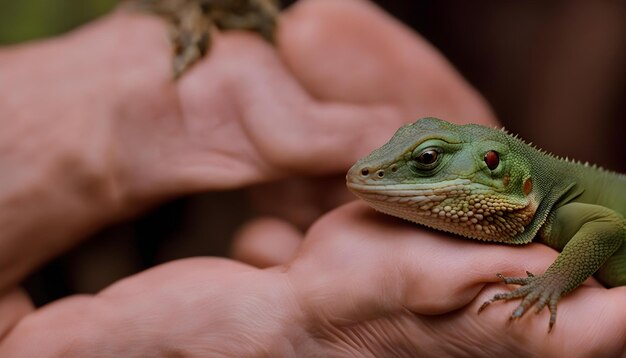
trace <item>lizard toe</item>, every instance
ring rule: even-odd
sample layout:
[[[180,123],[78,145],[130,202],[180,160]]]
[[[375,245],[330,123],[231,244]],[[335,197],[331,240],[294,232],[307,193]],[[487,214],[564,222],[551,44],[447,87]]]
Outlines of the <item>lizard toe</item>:
[[[556,320],[557,304],[564,291],[560,284],[557,284],[561,281],[555,279],[549,275],[540,275],[536,276],[529,272],[527,272],[528,277],[506,277],[500,274],[496,275],[506,284],[516,284],[521,286],[512,291],[508,292],[495,294],[491,299],[483,303],[479,309],[479,313],[492,303],[498,301],[506,301],[518,298],[522,298],[520,305],[511,313],[510,319],[512,320],[520,318],[534,305],[537,313],[541,312],[547,305],[550,312],[549,331],[553,330]]]
[[[542,293],[535,291],[531,291],[526,294],[523,298],[520,304],[515,311],[511,314],[511,319],[521,318],[527,311],[530,306],[533,305],[540,297]]]
[[[500,279],[500,280],[506,284],[512,284],[521,285],[523,286],[528,284],[532,282],[535,278],[535,276],[531,273],[527,271],[527,273],[528,277],[510,277],[504,276],[499,273],[495,275]]]

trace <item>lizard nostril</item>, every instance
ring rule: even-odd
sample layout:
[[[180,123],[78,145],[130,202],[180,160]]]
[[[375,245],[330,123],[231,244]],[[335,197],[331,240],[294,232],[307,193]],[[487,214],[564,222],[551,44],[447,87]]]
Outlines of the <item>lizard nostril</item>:
[[[364,176],[368,176],[369,174],[369,169],[367,168],[363,168],[361,171],[361,175]]]
[[[385,177],[384,176],[384,171],[382,170],[378,170],[376,173],[379,178]]]

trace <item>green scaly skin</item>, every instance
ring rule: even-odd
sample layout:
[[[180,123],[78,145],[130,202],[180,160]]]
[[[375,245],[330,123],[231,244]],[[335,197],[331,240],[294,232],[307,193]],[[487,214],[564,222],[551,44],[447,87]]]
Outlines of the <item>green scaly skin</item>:
[[[533,304],[539,311],[547,305],[550,311],[549,330],[555,325],[557,301],[592,275],[608,287],[626,285],[626,207],[626,176],[589,165],[558,158],[540,150],[503,131],[478,125],[456,125],[434,118],[424,118],[412,124],[401,127],[389,142],[356,163],[347,174],[347,187],[379,211],[437,229],[474,239],[511,244],[527,244],[535,238],[561,252],[544,274],[518,278],[498,275],[505,283],[522,285],[514,291],[496,295],[484,304],[479,311],[494,301],[521,298],[521,302],[511,318],[521,317]]]

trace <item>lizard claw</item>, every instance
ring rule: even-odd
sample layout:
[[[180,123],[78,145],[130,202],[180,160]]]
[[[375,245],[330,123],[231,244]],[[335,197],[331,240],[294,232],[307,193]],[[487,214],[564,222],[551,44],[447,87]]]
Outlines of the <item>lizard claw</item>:
[[[478,314],[482,312],[485,309],[493,302],[495,301],[494,299],[490,299],[490,300],[485,301],[479,308],[477,312]]]
[[[278,0],[243,0],[239,1],[223,0],[133,0],[127,3],[127,8],[154,13],[169,22],[170,36],[174,51],[173,73],[175,80],[179,77],[208,53],[211,45],[211,33],[214,26],[222,30],[250,30],[258,33],[270,43],[274,43],[274,35],[277,25],[277,20],[279,9]]]
[[[527,277],[506,277],[501,274],[495,275],[506,284],[516,284],[522,286],[510,292],[496,294],[491,299],[484,302],[479,308],[478,313],[482,312],[489,305],[494,302],[502,300],[506,301],[517,298],[522,298],[522,300],[517,308],[511,313],[510,320],[514,320],[520,318],[527,312],[529,307],[534,305],[538,314],[547,305],[550,312],[549,328],[548,332],[551,332],[555,324],[556,320],[557,305],[558,301],[563,294],[563,290],[559,284],[560,280],[550,276],[542,275],[536,276],[527,271]]]

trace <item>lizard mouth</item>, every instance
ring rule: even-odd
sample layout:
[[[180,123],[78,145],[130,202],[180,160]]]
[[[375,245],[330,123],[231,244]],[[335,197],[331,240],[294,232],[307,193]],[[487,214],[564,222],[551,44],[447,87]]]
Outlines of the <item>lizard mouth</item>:
[[[467,196],[471,191],[471,181],[467,179],[456,179],[434,183],[386,184],[376,182],[368,183],[348,181],[347,186],[356,196],[362,199],[375,209],[381,212],[426,225],[429,217],[437,220],[446,218],[459,220],[459,212],[462,216],[466,214],[454,203],[460,197]]]
[[[382,183],[374,181],[370,182],[348,180],[347,187],[356,195],[378,211],[434,228],[472,238],[488,241],[501,241],[511,238],[524,231],[524,227],[531,221],[534,211],[534,205],[527,201],[516,201],[499,195],[490,188],[474,183],[468,179],[454,179],[435,183],[401,184]]]
[[[357,196],[367,201],[378,201],[406,203],[411,202],[419,203],[424,202],[441,202],[450,195],[456,195],[466,190],[471,183],[470,179],[455,179],[452,180],[434,183],[408,184],[397,184],[361,183],[350,181],[347,182],[347,187]]]

